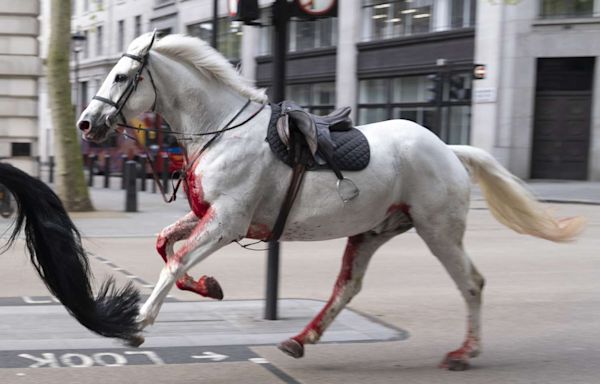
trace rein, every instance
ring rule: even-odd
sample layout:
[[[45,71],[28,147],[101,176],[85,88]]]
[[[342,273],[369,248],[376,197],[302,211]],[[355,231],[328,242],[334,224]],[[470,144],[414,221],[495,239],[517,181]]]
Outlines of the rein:
[[[152,157],[146,145],[144,143],[143,148],[150,164],[154,181],[158,187],[165,202],[170,203],[176,200],[177,193],[182,181],[185,180],[185,176],[189,171],[192,164],[220,137],[222,133],[243,126],[254,118],[265,108],[266,104],[262,102],[261,107],[243,121],[235,125],[231,125],[251,103],[249,99],[236,114],[226,123],[224,127],[219,130],[187,135],[192,136],[202,136],[213,135],[194,156],[191,161],[188,157],[187,151],[184,146],[181,146],[184,151],[184,165],[179,172],[179,177],[177,182],[173,187],[173,192],[168,198],[165,186],[161,181],[155,166],[156,160],[152,160]],[[118,126],[139,131],[150,131],[179,134],[180,135],[186,135],[184,132],[170,131],[163,129],[155,129],[135,127],[125,124],[117,124]],[[139,140],[134,136],[124,133],[125,137],[133,140],[139,144]]]

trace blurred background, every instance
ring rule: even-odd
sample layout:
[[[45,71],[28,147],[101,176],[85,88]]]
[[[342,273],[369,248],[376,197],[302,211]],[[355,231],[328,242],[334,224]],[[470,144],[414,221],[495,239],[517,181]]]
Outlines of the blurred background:
[[[521,178],[600,180],[600,107],[597,57],[600,51],[600,0],[337,0],[337,16],[310,20],[291,19],[289,34],[285,95],[313,113],[326,113],[339,106],[352,105],[354,122],[361,124],[396,118],[410,119],[429,128],[447,143],[475,145],[492,152],[507,168]],[[216,43],[217,49],[259,87],[270,88],[272,80],[272,0],[257,1],[260,11],[258,26],[245,25],[230,15],[238,0],[72,0],[71,30],[72,34],[71,63],[72,103],[77,115],[87,105],[116,61],[136,36],[157,29],[160,34],[183,33]],[[45,69],[52,14],[49,0],[1,1],[0,15],[0,157],[47,181],[55,151]],[[141,150],[139,144],[116,137],[101,146],[82,143],[83,156],[135,157]],[[141,143],[169,156],[172,165],[180,160],[180,153],[169,135],[143,131],[137,135]],[[138,127],[168,126],[158,115],[146,114],[131,122]],[[113,161],[112,167],[119,170],[119,161]]]

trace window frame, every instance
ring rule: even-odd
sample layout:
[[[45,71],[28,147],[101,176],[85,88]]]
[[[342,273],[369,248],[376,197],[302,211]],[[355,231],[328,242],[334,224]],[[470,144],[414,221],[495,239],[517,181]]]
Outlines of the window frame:
[[[455,132],[448,129],[450,122],[450,114],[457,109],[452,109],[455,107],[470,107],[472,113],[472,96],[469,92],[469,97],[461,100],[451,99],[449,91],[450,77],[458,75],[468,77],[472,73],[465,69],[453,69],[445,72],[443,77],[442,98],[440,103],[433,101],[405,102],[395,102],[393,98],[393,87],[396,82],[396,79],[415,76],[422,77],[426,77],[436,73],[431,72],[380,77],[359,78],[357,97],[357,121],[360,125],[374,123],[369,121],[363,122],[362,119],[365,110],[374,109],[385,109],[385,116],[383,120],[395,119],[395,112],[399,109],[410,109],[408,108],[421,109],[424,111],[434,109],[434,113],[441,113],[441,118],[436,120],[440,122],[440,126],[425,126],[434,132],[438,132],[441,139],[446,142],[450,139]],[[384,102],[370,103],[361,101],[360,82],[371,80],[382,80],[386,87],[385,92],[386,97]],[[467,128],[467,142],[461,144],[468,144],[470,141],[471,128],[469,120],[469,125]],[[473,82],[470,81],[466,89],[472,89]],[[419,124],[423,125],[424,123],[420,121],[415,121]],[[426,91],[429,84],[425,83]]]
[[[538,0],[537,3],[538,10],[537,13],[537,17],[541,20],[556,20],[578,18],[592,18],[600,16],[599,14],[600,8],[600,0],[591,0],[591,8],[587,14],[577,14],[573,12],[561,14],[544,14],[544,3],[552,0]],[[564,4],[566,8],[574,8],[573,0],[555,0]]]

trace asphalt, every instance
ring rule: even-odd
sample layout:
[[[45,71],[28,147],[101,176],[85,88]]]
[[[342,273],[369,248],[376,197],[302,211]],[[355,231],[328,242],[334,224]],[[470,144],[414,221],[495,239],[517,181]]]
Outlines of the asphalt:
[[[40,296],[46,291],[29,267],[26,258],[17,256],[24,248],[18,245],[5,259],[0,277],[4,299],[0,300],[0,313],[7,323],[0,327],[0,360],[7,369],[0,370],[0,382],[38,383],[88,382],[101,377],[107,382],[122,382],[124,377],[109,378],[112,370],[94,371],[104,366],[133,365],[130,370],[119,370],[119,375],[131,374],[139,382],[140,375],[148,376],[148,382],[187,382],[200,373],[192,363],[204,363],[203,376],[216,372],[214,377],[226,377],[228,382],[285,382],[290,383],[357,382],[390,383],[402,378],[409,382],[531,383],[596,382],[597,372],[597,293],[596,261],[598,214],[585,204],[600,204],[600,183],[531,181],[526,184],[540,200],[570,203],[558,208],[569,215],[591,213],[590,229],[577,246],[577,257],[565,258],[571,248],[515,235],[492,220],[478,190],[474,189],[468,239],[471,251],[489,282],[486,300],[486,353],[469,376],[448,376],[434,368],[443,354],[462,340],[462,301],[439,266],[412,231],[381,249],[371,267],[365,289],[340,316],[325,335],[324,344],[310,347],[304,360],[298,361],[281,354],[273,345],[300,331],[324,303],[339,268],[339,256],[345,240],[313,243],[287,243],[283,245],[280,321],[262,321],[264,276],[264,252],[241,251],[235,244],[220,251],[219,256],[206,259],[192,275],[208,273],[218,277],[226,292],[225,302],[202,301],[188,293],[172,290],[173,298],[164,306],[156,325],[148,329],[147,344],[137,351],[96,337],[81,329],[51,298]],[[189,211],[183,194],[173,204],[165,204],[157,193],[139,192],[138,212],[124,212],[125,192],[117,188],[119,180],[113,180],[113,189],[90,188],[96,211],[71,214],[92,250],[92,268],[97,277],[107,274],[115,275],[119,284],[133,279],[147,295],[163,263],[153,250],[154,237],[159,230]],[[73,381],[52,369],[38,374],[33,368],[92,366]],[[516,380],[506,380],[507,366]],[[552,348],[545,336],[551,335],[552,344],[562,348]],[[579,381],[564,379],[577,374]],[[212,364],[228,368],[211,370]],[[69,370],[69,375],[79,375],[78,370]],[[167,374],[175,374],[178,380],[174,381]]]
[[[189,207],[185,194],[180,190],[175,201],[171,203],[165,203],[159,193],[152,192],[152,180],[146,180],[146,191],[138,191],[136,212],[125,212],[126,198],[125,190],[120,189],[121,181],[117,178],[113,178],[110,183],[111,188],[102,188],[104,176],[95,176],[94,186],[89,188],[95,211],[71,214],[84,237],[154,237],[163,228],[189,212]],[[525,183],[526,187],[541,201],[556,203],[587,204],[600,205],[600,182],[576,181],[552,181],[532,180]],[[472,192],[472,203],[485,208],[484,200],[478,187],[474,185]]]

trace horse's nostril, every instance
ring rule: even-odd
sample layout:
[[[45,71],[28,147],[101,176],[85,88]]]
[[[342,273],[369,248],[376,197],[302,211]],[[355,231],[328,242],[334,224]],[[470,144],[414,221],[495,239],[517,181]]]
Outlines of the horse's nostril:
[[[78,127],[80,130],[85,132],[85,131],[89,130],[91,125],[89,121],[85,120],[83,120],[78,123]]]

